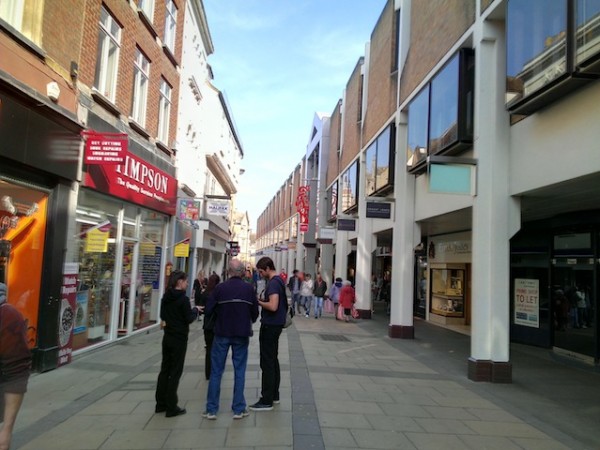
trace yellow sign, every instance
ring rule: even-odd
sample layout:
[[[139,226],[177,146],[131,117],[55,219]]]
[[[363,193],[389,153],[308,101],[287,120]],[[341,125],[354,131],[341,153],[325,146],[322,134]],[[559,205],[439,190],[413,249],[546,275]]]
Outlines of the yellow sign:
[[[86,235],[85,252],[90,252],[103,253],[107,252],[108,248],[108,244],[109,232],[104,232],[97,228],[89,231]]]
[[[140,252],[142,256],[154,256],[155,254],[156,245],[154,243],[150,242],[144,242],[140,244]]]
[[[174,256],[177,257],[189,257],[189,250],[190,246],[189,243],[180,243],[176,245],[175,244],[174,252]]]

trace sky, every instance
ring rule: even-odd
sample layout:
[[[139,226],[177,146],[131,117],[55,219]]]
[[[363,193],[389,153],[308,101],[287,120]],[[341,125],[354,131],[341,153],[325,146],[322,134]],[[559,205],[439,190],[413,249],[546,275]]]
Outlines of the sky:
[[[328,115],[333,111],[359,58],[365,54],[365,47],[387,0],[203,0],[214,50],[209,60],[214,76],[213,84],[224,93],[229,103],[243,149],[244,155],[241,166],[246,171],[241,177],[235,206],[238,211],[248,211],[251,227],[255,230],[258,217],[304,156],[308,145],[315,113],[322,112]]]

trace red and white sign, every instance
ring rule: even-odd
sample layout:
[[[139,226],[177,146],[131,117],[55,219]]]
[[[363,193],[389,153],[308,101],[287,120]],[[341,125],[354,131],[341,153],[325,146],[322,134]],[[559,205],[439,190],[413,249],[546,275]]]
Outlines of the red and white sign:
[[[175,215],[177,207],[177,180],[171,175],[130,153],[124,153],[124,163],[120,165],[88,165],[84,178],[84,185],[125,200],[163,212],[170,215]]]
[[[307,186],[300,186],[297,199],[295,203],[296,208],[299,214],[300,232],[308,232],[309,210],[309,196],[310,186],[306,185]]]
[[[82,133],[85,139],[85,146],[84,163],[87,164],[113,165],[118,164],[123,164],[128,148],[128,136],[124,133],[102,133],[91,130],[87,130]]]

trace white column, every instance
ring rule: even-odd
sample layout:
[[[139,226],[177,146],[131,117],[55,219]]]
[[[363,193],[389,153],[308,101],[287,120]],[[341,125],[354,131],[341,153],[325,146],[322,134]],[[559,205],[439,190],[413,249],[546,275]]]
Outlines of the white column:
[[[389,331],[390,337],[414,339],[413,311],[414,279],[414,248],[421,240],[420,232],[415,223],[415,176],[407,172],[406,167],[405,149],[407,140],[407,124],[403,116],[400,124],[398,123],[396,135],[397,147],[395,169],[395,180],[393,212],[394,218],[392,251],[393,259],[391,278],[391,303]]]
[[[511,382],[511,367],[509,361],[509,305],[510,237],[518,230],[520,219],[520,205],[509,196],[509,118],[504,106],[505,86],[505,56],[504,25],[496,21],[479,22],[475,32],[476,54],[474,110],[475,115],[474,148],[477,161],[477,194],[474,200],[473,213],[472,253],[473,257],[471,357],[469,361],[469,378],[479,381]]]
[[[321,250],[320,263],[321,261],[320,271],[323,279],[327,284],[328,291],[334,281],[333,272],[334,271],[333,264],[333,244],[321,244]]]
[[[364,194],[359,197],[359,212],[357,221],[358,231],[356,258],[355,288],[357,297],[356,308],[361,311],[361,318],[371,318],[371,291],[370,284],[372,267],[371,266],[372,252],[376,245],[376,239],[373,235],[372,228],[372,219],[366,218],[366,198]],[[366,186],[366,172],[365,153],[360,156],[359,186]]]
[[[348,259],[348,255],[351,250],[351,245],[348,239],[348,231],[337,231],[336,242],[336,248],[335,252],[336,256],[335,267],[335,277],[339,277],[343,279],[343,280],[347,279]]]

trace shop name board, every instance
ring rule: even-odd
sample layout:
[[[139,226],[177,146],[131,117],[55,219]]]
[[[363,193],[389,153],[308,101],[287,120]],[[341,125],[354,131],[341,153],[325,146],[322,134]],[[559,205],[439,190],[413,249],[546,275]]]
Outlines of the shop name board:
[[[366,207],[366,218],[382,218],[387,219],[391,218],[391,203],[367,202]]]
[[[102,133],[89,130],[82,134],[86,139],[85,145],[84,164],[122,164],[125,159],[124,155],[127,153],[128,145],[128,136],[124,133]]]
[[[177,204],[177,180],[165,172],[131,154],[127,154],[122,165],[88,165],[84,180],[84,185],[105,193],[130,201],[137,204],[146,206],[170,215],[175,215]]]
[[[220,201],[208,200],[207,203],[207,213],[210,215],[225,216],[229,216],[229,201]]]
[[[353,219],[338,219],[337,222],[337,229],[340,231],[355,231],[356,227],[356,221]]]

